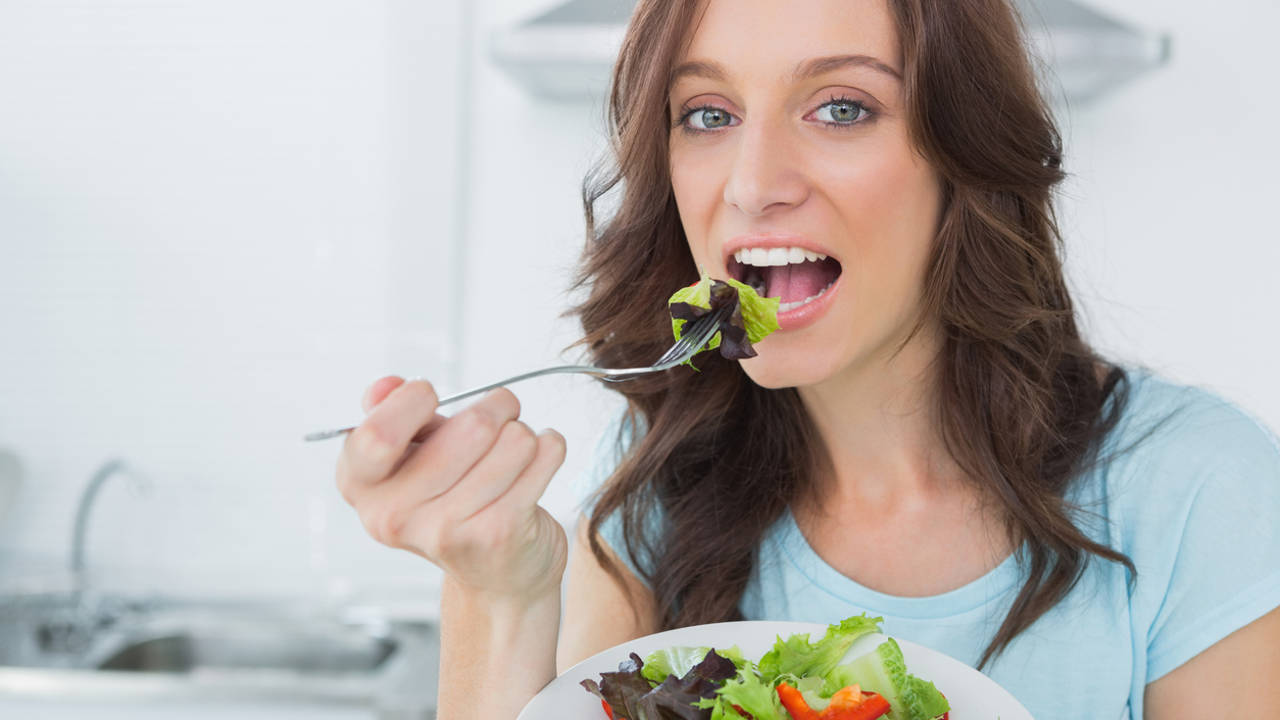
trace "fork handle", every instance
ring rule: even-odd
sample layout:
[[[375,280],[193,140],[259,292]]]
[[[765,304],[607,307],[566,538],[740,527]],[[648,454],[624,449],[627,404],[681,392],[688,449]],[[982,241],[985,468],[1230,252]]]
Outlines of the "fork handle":
[[[637,374],[645,369],[638,368],[634,370],[608,371],[594,366],[576,365],[564,365],[551,367],[529,372],[477,387],[442,398],[437,401],[438,407],[497,388],[543,375],[566,373],[578,373],[591,375],[598,378],[610,379],[617,378],[621,374]],[[340,428],[311,433],[304,437],[304,441],[316,441],[328,439],[351,432],[358,426]]]

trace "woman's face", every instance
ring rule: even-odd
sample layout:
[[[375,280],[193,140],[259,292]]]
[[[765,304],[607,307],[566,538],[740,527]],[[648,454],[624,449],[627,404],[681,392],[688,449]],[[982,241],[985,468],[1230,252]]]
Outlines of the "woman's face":
[[[731,277],[766,286],[766,295],[783,299],[779,331],[757,344],[758,356],[741,362],[744,369],[759,385],[772,388],[813,385],[888,358],[915,324],[929,252],[938,227],[941,204],[941,181],[910,143],[901,74],[903,65],[895,27],[885,0],[709,0],[686,55],[678,59],[669,98],[671,177],[681,219],[696,264],[713,277]]]

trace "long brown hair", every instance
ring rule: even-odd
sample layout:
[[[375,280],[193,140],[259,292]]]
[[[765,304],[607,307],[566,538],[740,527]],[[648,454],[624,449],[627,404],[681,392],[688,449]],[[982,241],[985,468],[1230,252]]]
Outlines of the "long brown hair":
[[[1068,485],[1098,458],[1098,448],[1122,412],[1127,385],[1124,370],[1106,365],[1080,337],[1060,258],[1060,242],[1050,192],[1063,178],[1061,139],[1036,85],[1018,18],[1007,0],[889,0],[903,49],[906,96],[912,142],[943,178],[945,209],[928,268],[923,317],[938,320],[944,343],[936,362],[937,418],[948,449],[965,474],[998,502],[1025,579],[1006,618],[981,657],[980,668],[1075,587],[1091,554],[1135,568],[1125,555],[1090,540],[1072,521],[1079,511],[1065,500]],[[660,628],[742,619],[738,605],[754,566],[759,542],[791,503],[808,496],[826,464],[826,452],[795,389],[768,390],[755,385],[736,363],[708,356],[698,373],[660,373],[613,387],[627,398],[627,427],[635,434],[622,462],[602,489],[590,518],[589,537],[594,555],[621,583],[622,575],[600,545],[599,530],[604,518],[619,512],[628,553],[654,592]],[[584,343],[598,365],[619,367],[642,366],[671,344],[666,299],[674,288],[697,279],[675,203],[668,169],[669,72],[691,34],[700,3],[685,0],[639,0],[615,67],[608,108],[613,166],[599,166],[583,183],[588,242],[577,283],[590,289],[586,300],[573,310],[583,322]],[[597,224],[595,205],[615,190],[620,194],[610,218]],[[645,532],[656,510],[662,532]]]

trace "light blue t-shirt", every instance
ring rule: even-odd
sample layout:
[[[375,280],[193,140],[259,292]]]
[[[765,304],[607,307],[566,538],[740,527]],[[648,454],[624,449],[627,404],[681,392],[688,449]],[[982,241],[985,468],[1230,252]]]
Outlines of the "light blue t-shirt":
[[[1280,606],[1280,445],[1273,434],[1235,406],[1204,390],[1172,384],[1146,371],[1131,369],[1129,405],[1102,448],[1103,457],[1136,441],[1153,428],[1154,432],[1129,452],[1085,474],[1068,497],[1101,518],[1079,525],[1092,539],[1127,554],[1139,571],[1132,589],[1125,566],[1093,557],[1077,587],[1061,602],[1020,634],[983,672],[1014,694],[1036,718],[1142,719],[1144,687],[1234,631]],[[1023,580],[1014,555],[978,580],[949,592],[929,597],[898,597],[874,591],[841,574],[814,552],[787,511],[763,537],[758,563],[739,606],[744,618],[829,623],[864,612],[884,618],[884,632],[936,649],[974,666],[1004,617]],[[592,492],[612,473],[619,459],[614,427],[605,433],[594,470],[576,483],[583,511],[589,513]],[[604,523],[604,540],[630,565],[617,522]]]

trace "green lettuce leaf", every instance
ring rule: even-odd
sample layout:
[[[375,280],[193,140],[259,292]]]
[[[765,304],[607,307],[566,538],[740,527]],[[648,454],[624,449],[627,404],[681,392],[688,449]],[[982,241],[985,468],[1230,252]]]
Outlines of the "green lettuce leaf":
[[[732,707],[739,706],[756,720],[790,720],[789,715],[784,709],[772,683],[765,682],[750,668],[739,669],[736,676],[726,681],[718,691],[714,699],[703,699],[697,706],[712,709],[711,720],[722,718],[736,719],[742,716]]]
[[[732,662],[736,670],[745,667],[750,663],[742,654],[738,646],[725,649],[715,649],[708,647],[675,647],[657,651],[644,658],[642,672],[643,676],[653,683],[661,683],[669,675],[683,677],[707,658],[708,653],[713,652],[717,655]]]
[[[699,352],[720,348],[722,356],[728,359],[743,359],[757,355],[751,345],[778,329],[777,315],[781,298],[762,298],[749,286],[733,279],[725,281],[716,280],[703,273],[699,282],[675,292],[669,300],[669,305],[675,339],[681,338],[685,323],[723,306],[732,308],[728,318],[721,322],[720,329]]]
[[[863,690],[879,693],[890,703],[891,709],[887,720],[930,720],[948,711],[950,706],[933,684],[908,673],[901,650],[896,641],[890,638],[873,650],[833,669],[824,679],[823,692],[828,697],[839,689],[857,683]]]
[[[839,623],[830,625],[822,638],[811,643],[809,634],[795,634],[785,640],[779,637],[771,650],[762,657],[758,664],[761,675],[772,684],[779,675],[789,674],[801,679],[807,676],[825,676],[839,663],[857,638],[870,633],[880,632],[881,617],[872,618],[865,614],[845,619]]]

